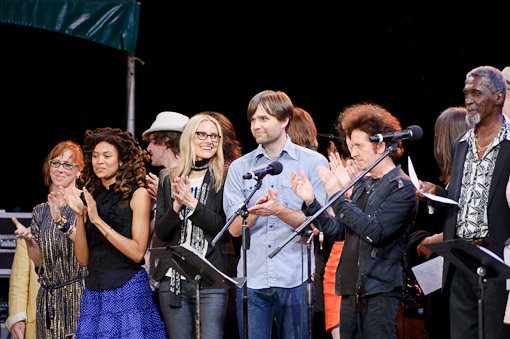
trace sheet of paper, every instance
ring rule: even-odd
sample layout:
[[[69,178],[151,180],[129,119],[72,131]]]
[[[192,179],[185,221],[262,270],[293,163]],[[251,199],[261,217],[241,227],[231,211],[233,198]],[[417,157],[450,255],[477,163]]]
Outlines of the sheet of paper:
[[[457,205],[458,203],[455,201],[451,199],[442,197],[424,192],[419,188],[419,180],[414,169],[412,162],[410,157],[408,157],[408,169],[409,173],[408,174],[412,182],[415,187],[420,193],[426,197],[431,200],[440,202],[445,203]]]
[[[510,266],[510,245],[506,246],[505,245],[504,252],[504,260],[507,265]],[[507,290],[510,290],[510,279],[507,279],[506,284]]]
[[[442,256],[438,256],[423,263],[419,265],[412,267],[412,270],[425,296],[426,295],[437,290],[441,288],[442,284],[442,279],[443,265],[444,259]]]

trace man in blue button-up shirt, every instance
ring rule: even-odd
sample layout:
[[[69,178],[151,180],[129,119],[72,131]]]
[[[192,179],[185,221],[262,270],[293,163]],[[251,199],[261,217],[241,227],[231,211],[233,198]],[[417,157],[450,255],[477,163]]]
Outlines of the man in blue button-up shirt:
[[[268,257],[276,248],[289,238],[304,221],[306,216],[302,213],[303,200],[295,195],[290,185],[292,171],[298,172],[302,169],[311,180],[317,198],[322,204],[326,202],[325,189],[318,175],[317,166],[329,167],[325,157],[319,153],[294,144],[287,135],[286,131],[293,118],[293,104],[287,95],[280,91],[263,91],[252,97],[248,107],[248,119],[251,125],[251,131],[259,147],[231,163],[224,187],[224,208],[227,218],[233,216],[252,191],[257,181],[254,179],[244,180],[242,175],[260,168],[264,168],[274,161],[280,162],[283,166],[282,173],[274,176],[268,175],[263,179],[261,188],[257,190],[248,203],[247,225],[251,230],[250,248],[246,251],[247,263],[247,273],[243,268],[243,254],[238,265],[238,276],[247,276],[248,330],[249,338],[270,338],[273,320],[275,318],[280,338],[293,338],[306,337],[308,332],[307,305],[305,297],[307,276],[308,278],[306,243],[299,235],[283,246],[279,252],[271,258]],[[239,329],[242,336],[243,330],[243,290],[239,289],[237,295],[237,310]],[[242,216],[237,216],[230,226],[229,231],[232,235],[238,237],[242,235]],[[312,255],[312,273],[314,260]]]

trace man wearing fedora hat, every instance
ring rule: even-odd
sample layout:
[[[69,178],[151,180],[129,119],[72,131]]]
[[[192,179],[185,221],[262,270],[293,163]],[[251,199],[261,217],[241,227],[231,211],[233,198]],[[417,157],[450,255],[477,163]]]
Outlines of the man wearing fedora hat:
[[[155,167],[174,168],[177,164],[180,156],[179,143],[180,137],[183,129],[190,118],[180,113],[169,111],[165,111],[158,114],[150,128],[143,132],[142,137],[148,144],[147,150],[151,156],[151,165]],[[158,187],[159,181],[158,176],[152,173],[148,173],[146,177],[148,187],[147,188],[151,198],[151,203],[153,212],[156,204]],[[154,227],[154,218],[151,219],[151,233],[149,247],[156,247],[163,244],[155,235],[153,231]],[[155,269],[155,260],[147,254],[146,263],[148,267],[148,272],[150,278]],[[153,288],[157,286],[151,279],[151,285]]]
[[[506,83],[506,97],[503,108],[503,113],[506,117],[510,119],[510,98],[509,100],[510,94],[510,66],[508,66],[503,69],[502,73]]]
[[[143,140],[149,143],[147,150],[151,155],[151,162],[152,166],[157,167],[172,168],[177,165],[179,157],[179,142],[181,134],[189,118],[182,114],[175,112],[165,111],[158,114],[151,127],[142,134]],[[155,203],[157,195],[158,177],[152,173],[147,176],[148,186],[148,190],[150,194],[152,202]]]

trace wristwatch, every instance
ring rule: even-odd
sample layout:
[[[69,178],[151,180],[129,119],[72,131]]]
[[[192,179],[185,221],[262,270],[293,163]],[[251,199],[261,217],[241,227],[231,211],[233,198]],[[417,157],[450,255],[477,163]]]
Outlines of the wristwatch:
[[[68,221],[66,216],[62,215],[60,219],[57,221],[55,223],[60,231],[64,232],[65,233],[70,230],[71,225]]]

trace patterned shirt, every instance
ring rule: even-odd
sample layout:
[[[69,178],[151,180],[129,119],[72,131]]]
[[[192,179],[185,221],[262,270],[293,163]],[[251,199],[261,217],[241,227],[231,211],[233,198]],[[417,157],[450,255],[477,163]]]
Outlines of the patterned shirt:
[[[487,213],[488,199],[492,177],[499,151],[501,142],[506,139],[510,140],[510,125],[505,116],[505,121],[498,133],[484,153],[483,158],[478,160],[474,128],[467,132],[459,142],[468,142],[468,150],[464,167],[458,208],[456,235],[460,238],[468,239],[488,237],[488,222]]]

